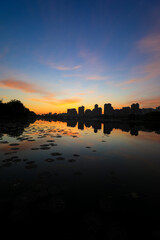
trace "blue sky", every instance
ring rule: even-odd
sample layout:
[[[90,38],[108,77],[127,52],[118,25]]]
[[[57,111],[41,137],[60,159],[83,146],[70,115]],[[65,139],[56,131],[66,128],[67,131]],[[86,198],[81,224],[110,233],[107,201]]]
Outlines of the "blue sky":
[[[160,105],[160,27],[160,2],[155,0],[116,0],[112,1],[94,0],[70,0],[66,1],[62,0],[56,1],[40,0],[6,1],[1,2],[0,15],[0,95],[4,102],[13,99],[19,99],[28,107],[32,110],[38,113],[47,112],[65,112],[68,107],[77,107],[83,104],[87,107],[93,108],[94,104],[98,103],[102,108],[104,103],[111,102],[115,108],[129,105],[133,102],[139,102],[141,107],[155,107]]]

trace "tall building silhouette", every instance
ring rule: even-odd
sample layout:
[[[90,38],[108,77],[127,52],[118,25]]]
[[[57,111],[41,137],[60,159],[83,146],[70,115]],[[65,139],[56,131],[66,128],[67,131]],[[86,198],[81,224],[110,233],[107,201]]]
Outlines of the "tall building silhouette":
[[[83,106],[82,106],[78,108],[78,112],[79,116],[84,116],[84,111],[85,107]]]
[[[140,111],[139,104],[137,103],[135,104],[134,102],[131,106],[131,113],[134,114],[138,114]]]
[[[98,116],[102,114],[102,108],[97,106],[99,105],[97,104],[95,104],[95,108],[92,110],[93,116]]]
[[[112,105],[110,103],[106,103],[105,105],[104,103],[104,115],[109,115],[109,116],[113,115],[114,110],[113,109]]]

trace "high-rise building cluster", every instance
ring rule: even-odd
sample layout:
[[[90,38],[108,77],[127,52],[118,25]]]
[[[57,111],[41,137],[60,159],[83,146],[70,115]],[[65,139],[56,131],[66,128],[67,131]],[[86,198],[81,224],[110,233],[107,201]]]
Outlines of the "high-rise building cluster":
[[[111,104],[112,103],[105,103],[104,106],[104,116],[115,117],[123,116],[127,116],[131,114],[140,115],[141,115],[154,111],[160,111],[160,107],[155,108],[157,109],[149,108],[142,108],[141,110],[138,103],[134,103],[130,106],[124,107],[121,109],[114,109]],[[69,109],[67,109],[67,115],[73,117],[77,116],[82,117],[97,117],[102,115],[102,108],[97,105],[99,104],[95,104],[94,108],[92,110],[90,109],[86,109],[86,111],[84,106],[80,106],[78,109],[78,113],[77,110],[75,108]]]
[[[73,116],[77,115],[81,117],[85,117],[83,116],[89,117],[98,116],[102,115],[102,108],[97,106],[99,105],[97,104],[96,103],[93,110],[89,109],[86,109],[86,111],[84,106],[79,107],[78,110],[78,114],[75,108],[69,109],[67,109],[67,115],[69,116]]]

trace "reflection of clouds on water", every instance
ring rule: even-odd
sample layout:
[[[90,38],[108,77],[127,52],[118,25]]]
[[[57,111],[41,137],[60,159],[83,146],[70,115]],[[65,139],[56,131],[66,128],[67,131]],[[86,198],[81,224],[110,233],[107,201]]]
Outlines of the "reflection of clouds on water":
[[[160,165],[158,160],[160,156],[158,141],[159,135],[152,132],[146,132],[138,129],[139,134],[131,135],[131,128],[127,126],[125,127],[120,124],[115,125],[112,123],[108,125],[87,122],[82,128],[82,123],[78,124],[74,127],[68,126],[66,122],[55,122],[37,121],[23,128],[23,133],[18,136],[12,136],[4,133],[0,141],[0,183],[1,197],[5,192],[6,198],[6,207],[0,209],[7,220],[20,222],[33,216],[47,214],[55,218],[55,214],[65,214],[60,216],[60,220],[65,216],[66,212],[75,213],[73,219],[80,219],[91,234],[98,234],[103,231],[106,225],[106,213],[109,220],[114,216],[125,213],[133,207],[139,207],[139,203],[146,200],[142,198],[143,192],[148,196],[152,195],[160,197],[159,187],[160,181],[159,175]],[[117,224],[113,229],[117,232],[118,236],[125,236],[123,226]],[[145,212],[146,208],[146,201],[143,207],[141,205],[141,213]],[[112,235],[112,226],[111,227],[111,233],[108,229],[107,237]],[[154,206],[156,210],[156,202]],[[105,138],[109,135],[110,130],[109,138]]]

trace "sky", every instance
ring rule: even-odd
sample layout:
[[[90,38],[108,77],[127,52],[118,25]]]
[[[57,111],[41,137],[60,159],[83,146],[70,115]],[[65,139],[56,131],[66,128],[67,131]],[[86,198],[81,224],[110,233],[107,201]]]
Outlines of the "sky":
[[[0,13],[0,98],[5,102],[15,99],[22,101],[25,106],[38,114],[51,112],[62,113],[67,111],[67,108],[77,108],[83,105],[87,108],[93,109],[95,103],[103,108],[105,103],[111,103],[114,108],[120,108],[138,102],[141,108],[155,107],[160,106],[160,0],[6,0],[1,2]]]

